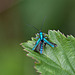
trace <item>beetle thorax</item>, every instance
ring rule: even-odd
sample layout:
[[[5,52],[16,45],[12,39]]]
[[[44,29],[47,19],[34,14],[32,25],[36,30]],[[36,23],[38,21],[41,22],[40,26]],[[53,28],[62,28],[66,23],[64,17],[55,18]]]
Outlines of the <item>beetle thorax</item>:
[[[43,33],[42,32],[38,33],[40,34],[40,39],[43,40]]]

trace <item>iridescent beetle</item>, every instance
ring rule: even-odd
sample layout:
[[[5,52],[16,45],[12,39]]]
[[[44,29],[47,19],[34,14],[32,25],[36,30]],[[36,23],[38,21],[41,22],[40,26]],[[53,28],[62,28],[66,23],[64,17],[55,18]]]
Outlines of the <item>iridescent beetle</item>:
[[[42,30],[42,28],[45,18],[44,18],[40,31],[37,35],[39,36],[35,38],[39,38],[38,39],[35,44],[35,46],[31,49],[37,52],[38,50],[36,49],[39,49],[40,54],[44,53],[43,52],[43,46],[46,46],[46,44],[50,45],[52,47],[56,47],[57,45],[56,44],[46,40],[47,37],[44,35],[43,34],[41,30]],[[37,28],[32,25],[38,32],[39,30]]]

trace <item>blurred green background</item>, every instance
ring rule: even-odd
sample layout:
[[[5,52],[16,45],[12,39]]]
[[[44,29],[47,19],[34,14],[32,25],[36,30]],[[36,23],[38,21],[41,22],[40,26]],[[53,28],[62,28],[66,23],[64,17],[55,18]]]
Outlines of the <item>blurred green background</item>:
[[[33,28],[30,26],[25,24],[31,24],[40,29],[43,20],[45,16],[47,16],[42,29],[44,30],[41,30],[45,33],[47,33],[49,29],[54,30],[59,30],[66,35],[69,34],[67,35],[73,34],[71,35],[75,36],[75,0],[0,0],[0,75],[38,75],[40,74],[35,72],[37,71],[33,68],[34,66],[34,60],[31,58],[26,56],[27,53],[26,53],[20,45],[20,43],[25,42],[28,40],[31,40],[31,37],[35,37],[35,33],[37,33],[37,31]]]

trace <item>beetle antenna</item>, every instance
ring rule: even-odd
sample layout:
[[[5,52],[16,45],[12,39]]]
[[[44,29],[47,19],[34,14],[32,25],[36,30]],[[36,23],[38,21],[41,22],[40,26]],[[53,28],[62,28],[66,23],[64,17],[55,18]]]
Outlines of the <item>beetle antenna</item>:
[[[42,23],[40,30],[41,31],[44,24],[44,22],[46,18],[46,16],[45,16]]]
[[[38,31],[39,31],[36,27],[30,24],[26,24],[26,25],[30,25],[31,26]]]

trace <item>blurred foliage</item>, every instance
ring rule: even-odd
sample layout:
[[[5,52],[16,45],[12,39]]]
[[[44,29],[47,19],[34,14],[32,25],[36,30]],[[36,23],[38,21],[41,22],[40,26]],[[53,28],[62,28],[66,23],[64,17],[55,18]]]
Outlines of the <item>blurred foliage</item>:
[[[44,24],[43,29],[42,31],[46,33],[49,29],[53,29],[58,30],[58,29],[65,34],[71,34],[75,36],[75,28],[74,30],[75,26],[75,1],[73,0],[60,0],[62,1],[58,0],[22,0],[22,1],[12,7],[1,13],[0,14],[0,60],[1,58],[0,63],[0,69],[1,73],[0,75],[13,75],[11,74],[18,75],[38,75],[38,73],[36,73],[33,67],[34,63],[35,62],[31,59],[27,57],[26,56],[26,52],[24,52],[19,44],[22,42],[29,40],[33,35],[35,38],[35,33],[37,33],[37,31],[33,28],[30,26],[25,24],[31,24],[38,28],[39,30],[40,28],[40,27],[45,16],[47,16],[47,17]]]

